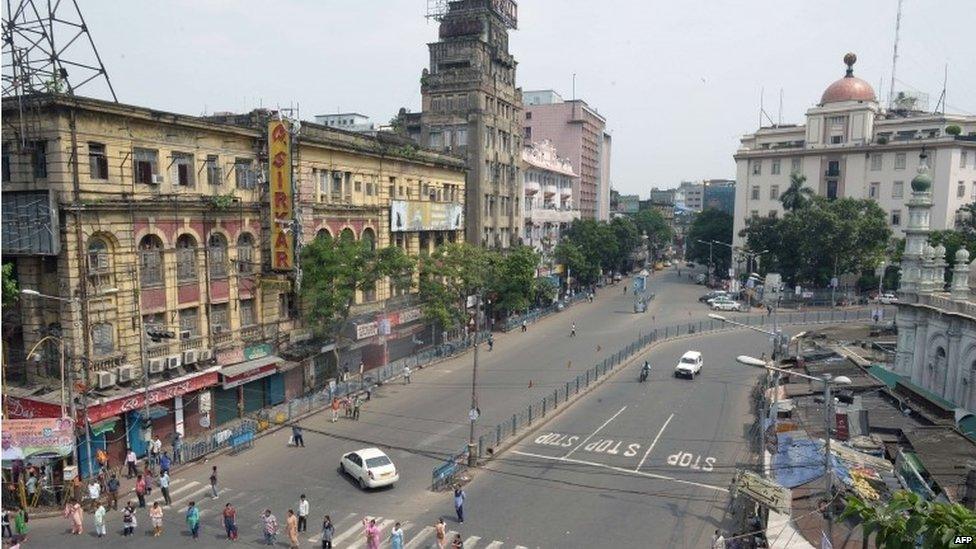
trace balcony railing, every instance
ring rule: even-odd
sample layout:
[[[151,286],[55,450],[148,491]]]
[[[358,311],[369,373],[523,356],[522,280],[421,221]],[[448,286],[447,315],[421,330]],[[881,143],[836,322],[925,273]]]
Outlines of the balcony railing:
[[[261,325],[256,325],[252,326],[245,327],[241,329],[241,339],[245,341],[251,341],[263,338],[263,331]]]
[[[179,347],[180,351],[184,351],[193,349],[197,349],[201,347],[202,339],[204,339],[200,336],[195,336],[185,339],[181,339]]]

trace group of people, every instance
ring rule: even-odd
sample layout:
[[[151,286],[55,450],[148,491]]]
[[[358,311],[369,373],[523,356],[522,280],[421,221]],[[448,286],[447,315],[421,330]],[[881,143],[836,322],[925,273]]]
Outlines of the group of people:
[[[357,395],[352,398],[347,396],[341,397],[334,397],[330,405],[331,413],[331,421],[334,422],[338,421],[340,409],[344,410],[345,417],[349,419],[358,420],[360,416],[360,410],[363,403],[361,395]],[[405,376],[406,383],[409,383],[409,375]]]
[[[6,508],[2,509],[2,538],[11,540],[12,544],[16,545],[27,537],[29,517],[26,510],[18,506],[13,508],[12,512]]]

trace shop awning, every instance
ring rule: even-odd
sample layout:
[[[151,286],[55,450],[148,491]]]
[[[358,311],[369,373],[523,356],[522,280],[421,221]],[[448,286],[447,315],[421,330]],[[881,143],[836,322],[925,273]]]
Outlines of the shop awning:
[[[98,436],[106,432],[114,430],[116,424],[118,419],[117,417],[108,419],[94,423],[90,426],[90,428],[93,436]]]
[[[243,362],[222,368],[219,373],[222,375],[222,387],[225,389],[236,387],[244,384],[273,374],[277,372],[277,364],[283,360],[275,354],[263,357]]]
[[[144,409],[137,410],[141,417],[145,417],[147,416],[151,419],[158,419],[169,415],[169,411],[166,407],[157,405],[153,405],[149,407],[148,412]]]

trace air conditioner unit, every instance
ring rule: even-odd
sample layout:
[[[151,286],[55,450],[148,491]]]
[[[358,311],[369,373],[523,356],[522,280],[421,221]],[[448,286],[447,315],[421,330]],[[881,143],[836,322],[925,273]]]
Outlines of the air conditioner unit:
[[[198,358],[198,350],[188,350],[183,352],[182,357],[182,361],[184,365],[187,365],[196,363]]]
[[[204,362],[209,361],[213,359],[213,351],[209,349],[203,349],[199,350],[198,357],[198,362]]]
[[[123,365],[118,368],[118,383],[126,383],[134,380],[136,376],[136,367],[133,365]]]
[[[109,371],[98,371],[97,374],[97,385],[99,389],[105,389],[113,386],[116,382],[116,373]]]
[[[148,362],[149,374],[158,374],[164,372],[166,368],[166,358],[157,358],[155,359],[150,359]]]
[[[161,174],[153,174],[151,177],[151,183],[156,185],[161,184],[164,182],[164,176]]]
[[[185,340],[190,339],[191,335],[191,331],[187,330],[182,330],[184,331],[180,331],[180,338],[181,340]]]
[[[175,369],[179,367],[182,363],[182,355],[172,355],[167,357],[166,356],[167,365],[167,369]]]

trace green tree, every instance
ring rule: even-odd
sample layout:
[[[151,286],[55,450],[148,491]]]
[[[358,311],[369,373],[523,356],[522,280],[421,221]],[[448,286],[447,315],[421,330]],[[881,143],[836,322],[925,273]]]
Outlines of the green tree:
[[[533,301],[536,306],[545,306],[550,304],[556,299],[558,288],[551,278],[545,277],[534,279],[533,288]]]
[[[554,248],[554,255],[559,262],[565,266],[568,270],[567,274],[573,276],[576,280],[585,285],[589,285],[594,283],[598,280],[600,273],[599,263],[591,262],[588,257],[584,254],[578,245],[568,239],[564,239]]]
[[[527,310],[533,301],[536,281],[536,269],[539,263],[539,255],[530,246],[516,246],[497,259],[497,267],[492,274],[492,278],[489,289],[493,296],[494,306],[508,314],[514,312]]]
[[[686,259],[708,265],[709,259],[709,242],[715,241],[731,245],[733,232],[733,220],[732,216],[722,211],[714,209],[708,209],[697,215],[692,223],[686,236],[687,250]],[[711,258],[715,274],[721,277],[727,272],[731,262],[731,252],[728,246],[712,245]]]
[[[616,217],[610,221],[609,227],[613,233],[613,237],[617,244],[617,249],[615,254],[611,261],[613,270],[625,271],[631,262],[631,255],[641,243],[640,235],[634,222],[628,217]]]
[[[11,306],[19,300],[20,292],[19,286],[14,274],[14,263],[7,262],[2,264],[2,300],[5,307]]]
[[[804,208],[809,204],[814,192],[811,188],[805,187],[806,177],[798,172],[795,171],[790,174],[790,183],[787,189],[780,195],[780,200],[785,210],[792,212]]]
[[[863,532],[862,547],[868,547],[870,536],[875,535],[875,546],[896,549],[911,549],[916,547],[916,541],[920,539],[922,548],[962,547],[953,540],[958,535],[970,535],[976,528],[976,513],[958,504],[926,501],[913,492],[901,490],[894,493],[886,503],[870,503],[854,496],[848,498],[846,507],[839,520],[855,519],[861,524]]]
[[[423,304],[422,309],[428,321],[436,323],[444,329],[450,329],[463,326],[467,318],[466,308],[467,298],[487,288],[489,283],[494,279],[494,272],[497,267],[497,254],[480,247],[464,243],[449,243],[438,247],[431,255],[420,261],[419,296]]]
[[[640,211],[632,217],[639,233],[648,235],[648,245],[655,255],[673,239],[673,230],[669,225],[661,212],[655,209],[648,209]]]

